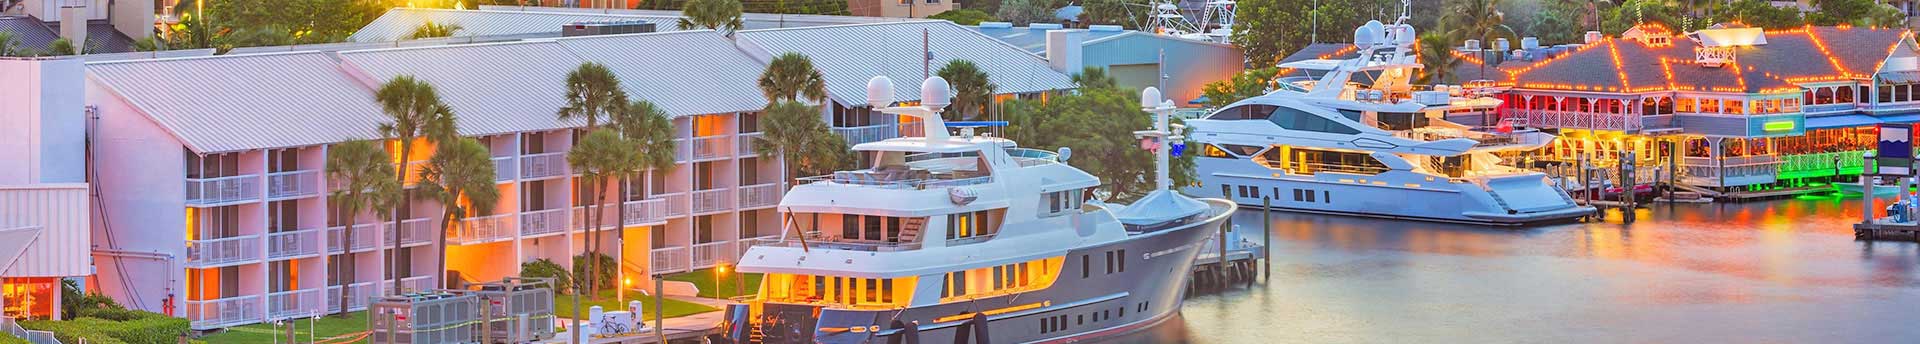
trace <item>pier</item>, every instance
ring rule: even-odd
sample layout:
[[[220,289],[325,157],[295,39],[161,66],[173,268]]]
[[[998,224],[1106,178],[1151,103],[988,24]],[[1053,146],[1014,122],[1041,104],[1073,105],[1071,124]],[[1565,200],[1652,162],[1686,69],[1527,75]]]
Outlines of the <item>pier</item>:
[[[1251,286],[1260,275],[1257,271],[1270,271],[1271,264],[1269,248],[1271,244],[1271,198],[1262,198],[1262,242],[1255,243],[1241,235],[1243,233],[1231,221],[1221,226],[1221,230],[1201,248],[1201,252],[1193,262],[1193,272],[1188,288],[1189,293],[1220,290],[1237,285]],[[1260,262],[1267,262],[1266,266],[1261,266]]]

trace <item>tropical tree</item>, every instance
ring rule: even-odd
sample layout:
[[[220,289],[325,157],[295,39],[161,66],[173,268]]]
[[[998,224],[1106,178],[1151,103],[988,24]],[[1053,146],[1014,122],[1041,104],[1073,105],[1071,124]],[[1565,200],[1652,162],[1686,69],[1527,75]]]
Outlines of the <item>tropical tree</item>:
[[[938,13],[927,17],[927,19],[942,20],[950,21],[960,25],[972,26],[984,21],[989,21],[994,20],[992,16],[979,10],[973,9],[955,9]]]
[[[17,56],[18,52],[17,47],[17,43],[11,31],[0,31],[0,56]]]
[[[1079,73],[1071,76],[1071,81],[1075,83],[1080,89],[1106,88],[1118,88],[1118,82],[1106,73],[1106,69],[1096,66],[1087,66]]]
[[[1203,96],[1207,98],[1206,106],[1214,108],[1220,108],[1243,99],[1265,94],[1268,87],[1269,82],[1277,76],[1279,70],[1278,66],[1265,68],[1244,70],[1230,79],[1209,83],[1203,87]]]
[[[664,171],[673,167],[676,162],[673,123],[665,112],[653,103],[643,100],[638,100],[621,107],[612,113],[609,119],[609,125],[628,145],[636,148],[635,157],[638,161],[636,168],[617,176],[620,180],[617,195],[623,197],[628,194],[629,181],[644,170]],[[616,211],[616,228],[623,228],[626,220],[626,211]],[[615,237],[616,247],[623,246],[625,230],[616,230]],[[623,276],[617,276],[616,280],[624,280]],[[616,275],[625,272],[621,269]]]
[[[1904,24],[1905,16],[1896,8],[1871,0],[1816,0],[1815,4],[1820,10],[1808,15],[1808,20],[1816,25],[1827,26],[1845,24],[1882,28],[1897,27]]]
[[[495,187],[496,173],[488,148],[476,139],[463,137],[453,141],[439,143],[434,154],[420,173],[420,193],[439,202],[443,208],[441,233],[436,244],[436,271],[442,276],[446,276],[446,254],[447,238],[453,235],[452,228],[463,219],[474,216],[484,215],[492,209],[501,195]],[[443,281],[443,288],[455,288],[451,281]]]
[[[443,103],[432,85],[409,76],[396,76],[383,84],[376,92],[376,100],[388,117],[388,122],[380,124],[379,129],[384,138],[396,145],[399,152],[399,161],[410,166],[413,148],[420,140],[428,143],[445,142],[457,135],[454,129],[453,116],[450,108]],[[404,217],[401,213],[408,193],[402,188],[392,206],[392,219],[396,234],[392,249],[388,254],[395,255],[401,247],[398,232]],[[409,168],[400,168],[393,174],[396,185],[405,185]],[[390,255],[388,271],[397,271],[399,262]],[[397,291],[399,287],[399,276],[395,275],[392,290]]]
[[[1017,26],[1024,26],[1034,23],[1044,23],[1053,21],[1053,9],[1047,0],[1002,0],[994,15],[1002,21],[1009,22]]]
[[[823,74],[817,70],[807,56],[798,53],[788,52],[775,57],[764,71],[758,80],[758,84],[769,103],[792,100],[805,100],[822,103],[828,97]]]
[[[1512,42],[1518,42],[1518,35],[1511,27],[1505,24],[1505,15],[1501,10],[1502,0],[1453,0],[1445,5],[1446,11],[1442,21],[1446,27],[1450,27],[1448,34],[1451,38],[1479,40],[1489,47],[1500,38],[1505,38]],[[1449,44],[1442,44],[1446,51],[1451,51]],[[1480,67],[1484,75],[1485,66],[1483,63]]]
[[[57,38],[49,43],[47,54],[49,56],[63,56],[76,55],[76,49],[74,43],[65,38]]]
[[[678,20],[677,25],[680,30],[689,30],[700,28],[718,31],[729,35],[743,28],[742,11],[742,5],[740,0],[688,0],[682,10],[684,16]]]
[[[399,184],[389,177],[395,174],[390,155],[377,142],[368,140],[353,140],[331,146],[327,151],[325,171],[329,179],[341,182],[341,186],[329,195],[331,206],[339,210],[345,220],[342,240],[346,243],[332,274],[348,278],[349,285],[354,272],[354,254],[351,247],[354,240],[354,222],[358,214],[367,211],[391,207],[400,189]],[[352,293],[341,292],[341,304],[348,304]],[[344,317],[348,310],[343,306],[336,316]],[[385,213],[374,211],[377,217],[385,218]]]
[[[585,62],[569,73],[567,77],[565,95],[567,104],[558,110],[556,116],[561,120],[584,119],[587,125],[585,130],[590,131],[597,128],[600,118],[607,116],[619,106],[625,105],[627,96],[623,90],[617,77],[604,65],[593,62]]]
[[[1423,66],[1418,76],[1418,83],[1427,85],[1456,82],[1458,77],[1452,73],[1463,60],[1455,55],[1451,44],[1453,40],[1443,33],[1426,33],[1419,35],[1416,43],[1419,49],[1418,58]]]
[[[1049,150],[1067,147],[1089,154],[1076,154],[1068,163],[1100,178],[1106,191],[1117,199],[1126,199],[1143,194],[1151,189],[1152,180],[1149,176],[1154,169],[1154,160],[1148,151],[1141,149],[1133,131],[1152,128],[1151,117],[1139,107],[1138,94],[1113,88],[1092,88],[1069,94],[1053,96],[1043,101],[1017,101],[1005,107],[1007,120],[1017,128],[1008,131],[1018,133],[1014,137],[1021,145]]]
[[[989,76],[974,63],[967,60],[952,60],[936,72],[937,75],[947,80],[955,92],[952,106],[953,110],[946,113],[955,113],[959,118],[977,117],[986,113],[992,95],[998,87],[989,78]]]
[[[783,171],[791,184],[793,176],[822,174],[849,163],[852,157],[845,141],[833,133],[821,119],[818,108],[796,101],[786,100],[771,104],[766,107],[758,123],[762,131],[762,137],[754,143],[754,150],[762,159],[780,158],[785,162]]]
[[[444,24],[427,21],[416,29],[410,36],[414,39],[434,38],[451,36],[456,32],[463,28],[456,24]]]
[[[614,130],[604,128],[591,131],[567,153],[567,160],[570,167],[582,175],[582,182],[589,197],[585,220],[588,225],[583,228],[586,232],[585,242],[589,256],[598,255],[601,244],[598,233],[604,218],[602,204],[609,184],[618,176],[630,175],[642,167],[635,145],[621,138]],[[584,292],[597,298],[598,283],[593,282],[599,263],[599,259],[588,259],[585,275],[576,275],[576,285],[583,288]]]

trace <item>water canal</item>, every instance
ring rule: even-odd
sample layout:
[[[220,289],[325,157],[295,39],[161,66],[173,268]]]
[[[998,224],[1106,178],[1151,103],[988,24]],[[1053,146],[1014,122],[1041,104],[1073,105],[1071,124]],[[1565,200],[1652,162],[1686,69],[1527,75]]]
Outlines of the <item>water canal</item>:
[[[1562,343],[1566,342],[1885,343],[1920,341],[1920,253],[1912,243],[1866,243],[1853,241],[1850,225],[1861,217],[1858,198],[1804,197],[1796,199],[1726,204],[1659,204],[1640,211],[1641,221],[1628,225],[1611,216],[1608,222],[1572,224],[1515,230],[1274,212],[1272,277],[1269,283],[1190,299],[1179,317],[1144,332],[1113,340],[1118,343]],[[1257,234],[1261,213],[1245,208],[1234,220]]]

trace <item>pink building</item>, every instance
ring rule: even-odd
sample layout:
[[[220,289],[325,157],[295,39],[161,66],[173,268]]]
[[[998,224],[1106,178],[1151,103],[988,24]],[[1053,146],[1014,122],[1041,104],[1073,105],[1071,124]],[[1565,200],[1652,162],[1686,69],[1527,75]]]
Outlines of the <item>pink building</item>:
[[[82,80],[60,76],[78,74],[84,67],[79,59],[24,59],[0,58],[0,100],[0,130],[0,184],[0,307],[5,317],[35,319],[56,319],[60,317],[61,280],[69,278],[80,278],[93,274],[93,260],[89,252],[89,218],[85,131],[87,110],[81,97]]]

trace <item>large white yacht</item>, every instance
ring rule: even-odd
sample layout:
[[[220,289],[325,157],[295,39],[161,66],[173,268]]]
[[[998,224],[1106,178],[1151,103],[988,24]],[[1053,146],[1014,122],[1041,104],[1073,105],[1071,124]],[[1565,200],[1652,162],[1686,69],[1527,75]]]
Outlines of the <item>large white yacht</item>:
[[[938,113],[948,100],[946,82],[936,77],[923,82],[923,105],[891,107],[890,82],[877,76],[869,85],[869,102],[886,113],[921,118],[927,137],[899,138],[857,145],[853,149],[872,158],[871,168],[803,179],[778,205],[788,230],[779,243],[751,247],[739,261],[738,271],[765,274],[759,293],[727,307],[720,334],[708,337],[710,341],[728,343],[1013,343],[1078,340],[1116,335],[1155,325],[1178,311],[1195,256],[1236,207],[1224,199],[1197,200],[1176,194],[1161,177],[1161,188],[1127,207],[1084,199],[1101,181],[1060,161],[1059,154],[1015,147],[1011,140],[967,134],[949,135]],[[1142,135],[1175,139],[1164,126]]]
[[[1545,174],[1509,167],[1499,153],[1535,150],[1551,142],[1552,136],[1509,122],[1487,127],[1474,127],[1446,121],[1447,116],[1478,118],[1499,106],[1499,99],[1475,96],[1472,89],[1445,86],[1419,87],[1409,81],[1422,66],[1414,53],[1415,31],[1403,20],[1390,26],[1373,20],[1354,32],[1358,57],[1344,60],[1305,60],[1281,65],[1308,75],[1277,80],[1274,91],[1228,105],[1201,119],[1189,120],[1199,152],[1195,165],[1201,184],[1188,186],[1187,192],[1198,195],[1218,194],[1246,206],[1261,206],[1269,198],[1272,208],[1280,210],[1479,224],[1510,225],[1566,220],[1591,214],[1594,208],[1577,205],[1566,191],[1549,182]]]

